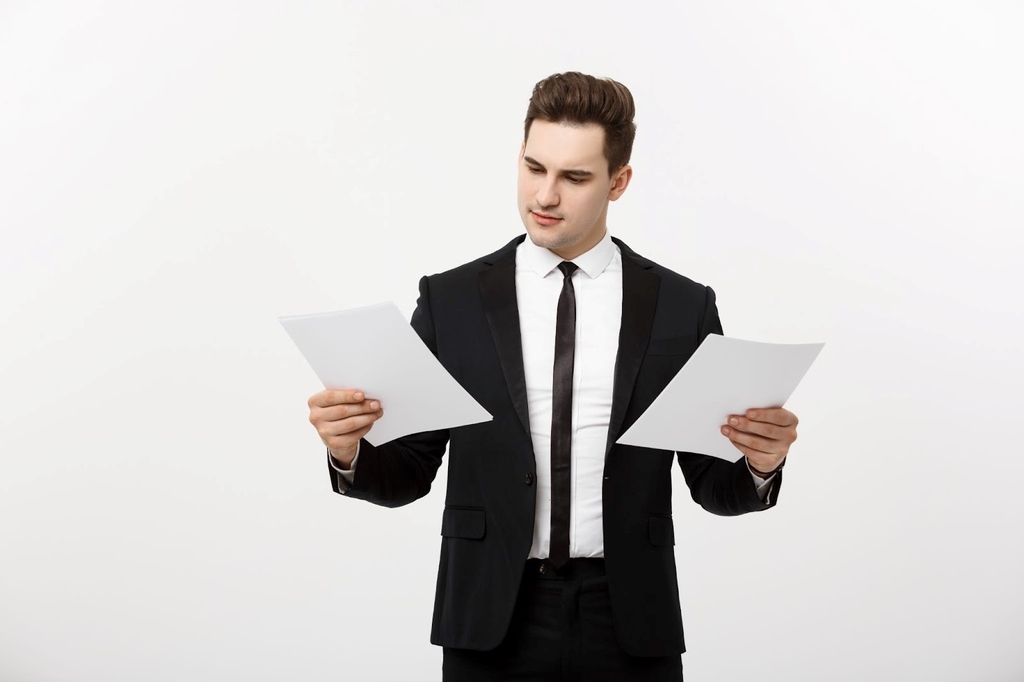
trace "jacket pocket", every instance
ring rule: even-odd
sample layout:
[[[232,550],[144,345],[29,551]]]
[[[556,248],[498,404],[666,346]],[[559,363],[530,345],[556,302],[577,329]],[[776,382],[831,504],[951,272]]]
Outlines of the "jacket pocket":
[[[482,539],[485,534],[485,513],[483,509],[477,508],[455,507],[446,507],[443,512],[441,535],[445,537],[452,537],[472,539]]]
[[[675,544],[674,539],[674,529],[672,517],[662,516],[653,516],[649,518],[649,535],[651,543],[656,546],[672,546]]]
[[[695,351],[696,343],[696,337],[692,335],[689,335],[680,337],[672,338],[650,339],[646,352],[647,355],[688,355]]]

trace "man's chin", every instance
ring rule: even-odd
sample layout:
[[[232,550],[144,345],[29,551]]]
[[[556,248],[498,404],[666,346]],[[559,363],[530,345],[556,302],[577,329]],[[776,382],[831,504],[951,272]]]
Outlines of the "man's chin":
[[[550,249],[559,248],[563,246],[562,241],[556,234],[537,229],[537,228],[528,226],[526,229],[528,236],[535,246]]]

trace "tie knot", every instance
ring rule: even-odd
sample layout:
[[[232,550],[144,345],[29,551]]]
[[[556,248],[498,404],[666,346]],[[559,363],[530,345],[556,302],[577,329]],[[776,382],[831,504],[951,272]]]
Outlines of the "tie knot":
[[[578,268],[576,264],[570,261],[564,261],[558,265],[565,278],[569,278]]]

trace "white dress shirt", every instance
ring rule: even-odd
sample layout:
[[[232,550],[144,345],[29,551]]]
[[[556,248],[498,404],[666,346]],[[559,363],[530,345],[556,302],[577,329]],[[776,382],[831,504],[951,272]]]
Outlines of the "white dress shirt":
[[[572,276],[576,300],[576,326],[572,402],[570,534],[570,557],[603,557],[602,490],[605,452],[611,412],[615,363],[622,312],[622,264],[620,251],[607,232],[601,242],[572,261],[579,267]],[[547,558],[550,542],[551,487],[550,464],[554,348],[557,302],[562,288],[561,257],[526,238],[516,249],[515,278],[531,433],[536,462],[536,507],[531,558]],[[774,476],[766,480],[750,472],[759,495],[763,500]],[[352,482],[359,452],[348,471],[331,463],[348,485]]]
[[[572,402],[569,556],[574,557],[603,557],[602,490],[605,453],[612,404],[614,374],[622,307],[622,264],[620,251],[607,233],[598,245],[572,260],[579,267],[572,275],[576,301],[576,320]],[[553,376],[557,306],[564,278],[558,267],[563,258],[526,238],[517,248],[515,281],[519,312],[531,435],[536,461],[536,510],[531,558],[547,558],[550,544],[551,478],[550,470]]]

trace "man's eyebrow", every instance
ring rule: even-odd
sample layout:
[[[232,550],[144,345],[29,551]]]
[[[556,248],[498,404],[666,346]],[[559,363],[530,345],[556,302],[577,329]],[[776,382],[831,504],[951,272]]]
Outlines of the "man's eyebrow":
[[[590,171],[579,169],[570,169],[562,171],[562,175],[569,175],[583,177],[589,177],[594,175],[594,173]],[[529,164],[537,167],[544,168],[543,164],[528,156],[524,156],[524,161]]]

